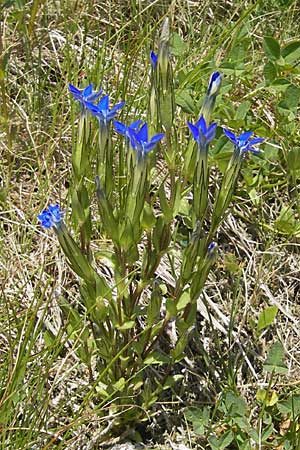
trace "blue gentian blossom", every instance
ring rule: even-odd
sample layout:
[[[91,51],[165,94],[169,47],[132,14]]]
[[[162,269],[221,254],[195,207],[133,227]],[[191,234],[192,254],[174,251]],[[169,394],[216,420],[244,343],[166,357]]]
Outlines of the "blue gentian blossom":
[[[58,228],[61,224],[64,213],[60,208],[58,204],[54,205],[49,205],[48,209],[44,209],[40,215],[38,215],[38,219],[41,221],[41,225],[45,228],[49,228],[53,227]]]
[[[252,146],[262,143],[265,139],[261,138],[255,138],[251,139],[249,138],[253,135],[253,131],[248,131],[243,133],[238,136],[237,136],[229,130],[223,129],[223,130],[225,134],[235,146],[235,147],[241,154],[242,155],[249,151],[254,153],[256,154],[260,153],[259,149],[258,149]]]
[[[93,83],[89,84],[86,88],[82,90],[78,89],[74,86],[71,84],[69,84],[69,90],[72,95],[73,95],[74,99],[78,101],[82,107],[85,107],[87,102],[93,103],[94,102],[99,98],[102,92],[102,88],[97,92],[93,92]]]
[[[207,147],[210,142],[214,139],[216,133],[217,123],[213,123],[209,126],[207,126],[206,122],[203,116],[201,116],[199,120],[198,120],[194,126],[192,123],[188,122],[187,123],[192,133],[193,137],[200,147]]]
[[[104,95],[100,100],[97,105],[91,104],[93,103],[86,102],[86,105],[93,115],[96,116],[99,121],[100,125],[108,125],[108,124],[116,115],[119,109],[121,109],[125,104],[125,102],[121,102],[117,104],[110,109],[109,106],[109,95]]]
[[[153,69],[155,69],[157,64],[158,56],[158,55],[153,52],[155,51],[151,51],[150,54],[151,61]]]
[[[130,128],[128,128],[130,139],[131,146],[136,150],[139,160],[149,153],[150,151],[154,149],[157,144],[164,136],[164,134],[155,134],[149,141],[148,132],[148,126],[146,122],[137,132]]]
[[[222,79],[222,77],[221,73],[217,72],[213,72],[215,73],[212,73],[207,91],[207,95],[209,96],[216,95],[218,92],[219,91]]]
[[[134,131],[136,132],[141,124],[142,122],[142,120],[138,119],[140,120],[135,121],[128,126],[118,121],[114,121],[114,125],[117,132],[123,135],[129,140],[130,140],[130,130]]]

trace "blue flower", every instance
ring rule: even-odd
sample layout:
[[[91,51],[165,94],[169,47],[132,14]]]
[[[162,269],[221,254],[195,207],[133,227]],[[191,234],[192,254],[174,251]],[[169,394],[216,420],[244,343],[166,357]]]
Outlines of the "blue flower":
[[[207,90],[207,94],[208,96],[215,95],[217,94],[220,88],[221,83],[222,79],[222,75],[218,72],[214,72],[211,76],[208,88]]]
[[[63,215],[64,213],[60,208],[58,204],[56,205],[49,205],[48,209],[44,209],[40,215],[38,215],[38,219],[41,221],[41,225],[45,228],[51,228],[52,226],[56,228],[61,224]]]
[[[164,134],[155,134],[149,141],[148,134],[148,126],[146,122],[136,133],[132,128],[128,127],[128,132],[130,137],[130,141],[131,145],[137,152],[139,159],[143,158],[147,153],[154,149],[157,144],[164,136]]]
[[[69,89],[75,100],[76,100],[84,107],[86,106],[86,102],[90,102],[92,103],[96,100],[98,99],[102,92],[102,88],[97,92],[93,92],[93,83],[89,84],[86,88],[82,90],[78,89],[74,86],[71,84],[69,84]]]
[[[203,116],[201,116],[199,120],[198,120],[194,126],[191,122],[187,122],[188,125],[196,142],[202,147],[206,146],[214,139],[216,131],[217,125],[217,123],[212,123],[208,128],[206,122]]]
[[[260,152],[259,149],[254,148],[253,146],[260,143],[264,141],[266,139],[260,138],[255,138],[251,139],[249,138],[253,135],[253,131],[244,132],[238,136],[237,136],[229,130],[223,129],[224,133],[241,153],[242,154],[243,154],[249,151],[257,154]]]
[[[138,119],[140,120],[135,121],[128,126],[118,121],[114,121],[114,125],[117,132],[123,135],[128,139],[130,139],[130,130],[134,131],[136,132],[142,122],[142,120]]]
[[[96,116],[99,121],[100,125],[107,125],[116,115],[119,109],[120,109],[125,105],[125,101],[117,104],[109,110],[109,96],[105,94],[100,100],[97,105],[95,105],[89,102],[86,102],[86,105],[95,117]]]
[[[151,51],[150,54],[151,61],[153,69],[155,69],[157,64],[158,56],[158,55],[153,52],[155,51]]]

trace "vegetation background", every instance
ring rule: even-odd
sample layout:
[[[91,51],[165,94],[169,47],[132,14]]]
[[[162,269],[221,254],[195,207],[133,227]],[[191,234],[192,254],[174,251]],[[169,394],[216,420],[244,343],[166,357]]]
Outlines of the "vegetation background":
[[[0,210],[0,293],[0,448],[5,449],[83,449],[110,448],[122,441],[148,442],[144,448],[255,449],[300,449],[299,420],[300,414],[299,239],[300,235],[299,202],[300,158],[298,105],[300,97],[300,1],[197,0],[151,1],[1,0],[0,47],[0,159],[1,171]],[[67,206],[71,166],[70,157],[76,130],[74,126],[77,110],[70,98],[67,87],[69,82],[79,86],[92,82],[112,94],[116,101],[126,100],[128,109],[138,114],[147,109],[149,82],[149,54],[155,43],[165,16],[170,16],[173,34],[172,47],[178,123],[183,128],[188,118],[197,116],[210,73],[217,68],[225,76],[215,115],[219,123],[235,129],[250,129],[267,140],[263,154],[245,161],[232,210],[219,233],[220,256],[204,292],[207,308],[200,311],[195,334],[186,356],[174,373],[181,375],[180,386],[166,391],[165,400],[153,406],[144,423],[111,430],[118,412],[107,406],[99,417],[89,396],[89,374],[76,355],[76,342],[71,340],[57,305],[57,297],[62,294],[72,301],[77,295],[76,283],[63,258],[54,235],[43,231],[37,223],[37,214],[50,202]],[[211,162],[221,173],[228,158],[228,148],[213,148]]]

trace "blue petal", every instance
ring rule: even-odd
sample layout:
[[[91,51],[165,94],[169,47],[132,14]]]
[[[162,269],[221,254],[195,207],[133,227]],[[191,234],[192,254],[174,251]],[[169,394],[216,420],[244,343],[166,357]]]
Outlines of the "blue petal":
[[[251,146],[254,145],[264,142],[266,140],[263,138],[253,138],[255,139],[251,139],[249,143]]]
[[[207,131],[207,127],[206,122],[203,116],[202,115],[198,121],[197,121],[196,125],[201,131],[201,132],[205,135]]]
[[[89,95],[87,99],[88,101],[93,103],[94,102],[100,97],[102,93],[102,89],[101,89],[97,92],[93,93]]]
[[[189,122],[187,122],[187,124],[191,131],[194,139],[197,141],[198,141],[199,137],[199,131],[197,127],[191,123]]]
[[[138,120],[137,120],[130,125],[129,124],[129,128],[134,129],[132,130],[137,130],[142,122],[142,120],[140,119]]]
[[[93,88],[93,83],[92,83],[89,85],[83,90],[82,95],[82,96],[87,98],[92,94]]]
[[[118,121],[114,121],[114,126],[117,132],[123,135],[126,135],[127,133],[127,126],[124,124]]]
[[[69,90],[74,96],[74,94],[77,95],[81,95],[81,91],[74,86],[70,83],[69,84]]]
[[[157,63],[158,55],[153,52],[155,51],[151,51],[150,55],[151,61],[153,68],[155,68]]]
[[[238,136],[238,140],[241,141],[245,142],[253,135],[253,131],[248,131],[243,133]]]
[[[150,151],[155,148],[157,144],[165,135],[163,134],[156,134],[158,135],[154,135],[149,142],[149,143],[144,144],[143,149],[144,147],[144,151],[148,153]]]
[[[235,134],[230,131],[225,129],[224,127],[223,130],[223,131],[225,134],[231,141],[232,142],[236,145],[237,145],[237,139],[235,135]]]
[[[136,135],[136,139],[140,142],[148,142],[148,127],[146,122],[140,129]]]
[[[121,102],[117,104],[110,110],[110,114],[111,114],[115,115],[119,109],[121,109],[125,104],[125,102]]]
[[[209,143],[214,139],[216,132],[217,127],[217,123],[212,123],[214,124],[211,124],[207,131],[205,136],[207,141],[207,143]]]
[[[130,143],[132,147],[136,149],[138,145],[137,135],[135,131],[129,128],[128,127],[128,132],[130,140]]]
[[[93,104],[89,102],[85,101],[84,104],[92,113],[93,114],[97,116],[98,115],[101,113],[96,105]]]
[[[98,110],[101,111],[107,111],[109,108],[109,95],[104,95],[100,100],[97,105]]]
[[[149,143],[155,144],[159,142],[160,140],[164,138],[165,134],[163,133],[159,134],[154,135],[152,138],[151,138]]]

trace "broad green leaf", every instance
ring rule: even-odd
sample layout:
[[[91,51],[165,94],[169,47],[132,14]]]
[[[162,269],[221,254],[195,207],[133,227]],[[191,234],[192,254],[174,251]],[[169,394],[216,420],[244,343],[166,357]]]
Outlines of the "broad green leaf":
[[[291,85],[290,81],[285,78],[278,78],[272,82],[270,86],[270,89],[274,89],[279,92],[283,92]]]
[[[263,47],[266,54],[269,60],[275,60],[279,59],[281,55],[280,46],[277,40],[275,39],[271,36],[265,36],[263,42]]]
[[[179,311],[183,310],[190,301],[190,295],[188,291],[184,291],[180,297],[177,304],[177,310]]]
[[[197,407],[188,407],[190,408],[186,408],[184,413],[187,420],[192,423],[194,433],[200,436],[204,434],[209,423],[210,418],[210,414],[209,410],[206,406],[202,409],[201,409]]]
[[[189,90],[183,90],[175,94],[175,101],[177,105],[181,107],[184,111],[190,114],[194,114],[196,110],[196,105],[193,98],[192,97]]]
[[[251,103],[248,101],[243,101],[238,107],[236,111],[235,116],[234,115],[235,120],[244,120],[251,106]]]
[[[266,328],[271,325],[274,321],[276,317],[278,310],[278,308],[274,305],[264,309],[260,314],[258,320],[257,327],[257,331],[259,332],[265,328]]]
[[[166,308],[167,312],[170,317],[171,318],[176,316],[177,312],[176,304],[174,299],[172,298],[167,298],[166,303]]]
[[[291,111],[294,111],[297,107],[299,103],[300,95],[300,90],[296,85],[292,84],[290,84],[287,88],[283,96],[283,98],[279,105],[281,107],[279,108],[284,108]]]
[[[265,79],[265,80],[269,83],[275,80],[277,76],[277,70],[275,64],[270,61],[268,61],[265,65],[263,71]]]
[[[283,205],[278,218],[275,222],[274,225],[277,230],[284,234],[288,235],[292,234],[295,228],[296,223],[295,222],[295,216],[293,210],[290,206],[284,205]]]
[[[287,64],[292,64],[296,61],[300,59],[300,41],[294,41],[289,44],[282,49],[281,54]]]
[[[274,372],[279,374],[283,374],[287,373],[287,368],[284,362],[284,349],[282,344],[278,341],[272,345],[266,360],[263,366],[264,371],[270,373]]]
[[[178,33],[174,32],[171,37],[170,42],[171,53],[176,56],[180,56],[184,54],[185,53],[187,49],[187,45],[186,43]]]
[[[278,410],[283,414],[287,414],[291,416],[291,417],[295,417],[300,415],[300,395],[292,395],[286,400],[284,400],[278,403],[277,406]]]

